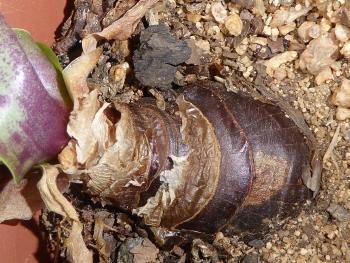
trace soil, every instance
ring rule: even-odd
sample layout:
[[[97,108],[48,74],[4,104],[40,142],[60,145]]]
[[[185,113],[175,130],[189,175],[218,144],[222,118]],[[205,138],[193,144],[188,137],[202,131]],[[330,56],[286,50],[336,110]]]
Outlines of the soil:
[[[346,105],[335,103],[331,96],[341,90],[342,80],[350,75],[349,66],[345,47],[349,38],[337,36],[335,27],[339,25],[346,27],[349,21],[347,1],[295,1],[291,0],[249,1],[225,1],[165,0],[156,5],[138,27],[128,46],[119,41],[104,43],[104,55],[89,79],[89,84],[100,89],[102,100],[134,100],[148,92],[131,72],[124,87],[115,89],[110,73],[111,67],[124,61],[132,62],[131,56],[139,46],[138,33],[151,24],[165,24],[169,26],[171,34],[178,39],[185,41],[192,50],[192,55],[185,63],[172,65],[177,67],[171,86],[184,86],[198,80],[208,79],[224,83],[231,89],[247,92],[247,86],[236,80],[237,76],[256,85],[264,83],[266,88],[303,113],[305,119],[316,137],[321,150],[325,154],[321,190],[315,199],[304,205],[299,216],[268,223],[269,231],[259,238],[245,242],[238,236],[226,236],[219,232],[212,243],[197,239],[188,247],[175,247],[170,251],[162,250],[149,243],[147,231],[138,225],[137,220],[114,208],[93,203],[81,190],[77,184],[73,184],[67,197],[79,211],[84,227],[84,238],[88,248],[93,250],[97,262],[175,262],[350,262],[350,155],[348,151],[350,145],[349,116],[341,117],[337,111],[347,109]],[[74,57],[79,46],[78,42],[85,34],[98,31],[121,15],[112,16],[108,11],[119,1],[122,15],[129,7],[123,0],[109,1],[100,10],[90,1],[76,1],[76,11],[63,28],[63,37],[55,46],[64,66]],[[68,226],[56,215],[44,212],[43,219],[51,241],[51,249],[63,263],[66,251],[59,250],[68,234]],[[98,219],[104,225],[103,239],[107,241],[107,247],[100,247],[95,233]],[[317,29],[335,41],[334,52],[322,53],[332,49],[332,44],[321,41]],[[136,247],[148,255],[157,255],[155,260],[138,258],[134,252]],[[168,79],[165,85],[160,85],[164,93],[171,94]],[[280,19],[281,10],[290,16],[296,15],[295,19]],[[305,34],[304,30],[307,20],[311,26]],[[294,14],[305,10],[305,14],[299,16]],[[346,94],[343,99],[350,100],[350,95]],[[82,17],[84,11],[91,15]],[[317,51],[312,54],[312,45]],[[264,9],[256,3],[264,4]],[[315,64],[310,57],[319,62]]]

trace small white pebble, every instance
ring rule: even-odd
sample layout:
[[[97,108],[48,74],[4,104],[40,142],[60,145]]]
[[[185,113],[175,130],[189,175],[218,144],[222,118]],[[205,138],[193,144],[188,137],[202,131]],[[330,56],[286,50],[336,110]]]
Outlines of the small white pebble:
[[[336,119],[340,121],[343,121],[347,119],[350,119],[350,109],[346,108],[338,107],[336,113]]]
[[[212,4],[211,8],[211,12],[214,18],[217,22],[222,24],[224,23],[227,16],[227,11],[225,7],[223,6],[221,2],[216,2]]]
[[[268,250],[272,248],[272,243],[271,242],[267,242],[266,245],[266,247]]]
[[[343,57],[345,57],[349,59],[350,59],[350,41],[349,41],[345,43],[343,47],[340,51],[341,54],[345,56]]]
[[[299,38],[301,38],[304,42],[308,42],[310,39],[309,32],[311,28],[315,25],[315,22],[308,21],[304,21],[299,27],[297,31]]]
[[[331,101],[334,105],[346,108],[350,108],[350,80],[344,78],[341,85],[335,89],[333,96],[331,97]]]
[[[328,32],[332,27],[332,26],[331,22],[327,19],[326,18],[322,18],[321,21],[320,25],[321,27],[322,33]]]
[[[338,40],[342,42],[345,42],[349,40],[350,34],[350,29],[346,27],[345,26],[340,24],[336,24],[335,29],[335,35]]]
[[[305,255],[308,253],[308,250],[304,248],[301,248],[300,253],[300,254],[304,256]]]
[[[271,34],[272,40],[277,40],[278,36],[279,36],[279,32],[278,28],[272,28],[271,30]]]
[[[225,22],[225,26],[227,30],[228,30],[231,35],[238,36],[241,34],[243,28],[243,24],[241,19],[239,15],[235,14],[232,14],[226,18]]]
[[[321,27],[318,25],[316,24],[312,26],[309,30],[308,34],[311,38],[315,39],[319,37],[321,34]]]

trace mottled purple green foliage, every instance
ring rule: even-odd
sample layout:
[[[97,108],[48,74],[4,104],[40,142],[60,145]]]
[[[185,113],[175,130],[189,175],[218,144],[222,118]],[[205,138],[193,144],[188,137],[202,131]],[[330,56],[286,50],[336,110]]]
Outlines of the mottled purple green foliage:
[[[11,171],[14,177],[18,181],[36,164],[54,158],[67,142],[66,126],[68,121],[69,107],[62,93],[64,83],[57,67],[53,66],[45,54],[32,39],[29,33],[23,30],[11,30],[0,14],[0,159]]]

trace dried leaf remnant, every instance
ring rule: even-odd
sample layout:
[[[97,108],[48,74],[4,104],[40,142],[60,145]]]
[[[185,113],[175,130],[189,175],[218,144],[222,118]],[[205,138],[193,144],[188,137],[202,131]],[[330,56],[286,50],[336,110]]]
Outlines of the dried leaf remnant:
[[[128,11],[119,19],[98,33],[94,33],[87,36],[83,39],[82,44],[83,49],[84,53],[88,53],[96,49],[98,40],[100,39],[113,40],[111,39],[120,40],[126,40],[130,38],[134,31],[137,25],[141,19],[152,6],[160,0],[141,0]]]
[[[48,210],[56,213],[61,215],[65,218],[72,221],[72,226],[70,234],[68,238],[65,243],[65,247],[67,248],[68,259],[74,263],[93,263],[92,252],[88,250],[83,239],[82,235],[82,231],[83,227],[79,219],[78,214],[73,206],[62,194],[58,189],[56,180],[60,173],[59,169],[50,165],[46,165],[42,166],[43,174],[41,179],[38,184],[38,188],[41,196]]]

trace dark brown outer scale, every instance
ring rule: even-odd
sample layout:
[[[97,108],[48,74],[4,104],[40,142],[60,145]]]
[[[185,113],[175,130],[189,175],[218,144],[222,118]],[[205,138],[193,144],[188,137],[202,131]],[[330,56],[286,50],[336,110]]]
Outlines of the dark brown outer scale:
[[[286,117],[285,113],[278,107],[261,102],[250,98],[226,91],[216,86],[206,86],[190,89],[185,92],[185,98],[195,104],[212,122],[215,126],[223,151],[227,150],[222,161],[222,170],[227,171],[226,177],[235,177],[239,179],[236,185],[227,185],[224,181],[218,189],[210,207],[194,220],[184,226],[202,232],[207,226],[211,233],[221,229],[228,223],[232,223],[230,227],[239,230],[254,230],[261,225],[263,219],[273,217],[291,212],[293,204],[302,202],[311,196],[309,191],[304,185],[301,178],[303,173],[307,173],[310,169],[310,152],[303,135],[293,121]],[[218,131],[228,131],[233,122],[234,128],[230,134],[230,140],[226,140],[223,133]],[[241,162],[235,162],[236,158],[245,161],[242,166],[250,167],[248,175],[240,166]],[[230,150],[235,149],[240,153],[235,156],[230,156]],[[220,214],[225,214],[226,218],[220,218]],[[225,122],[231,120],[231,125]]]
[[[285,114],[279,107],[264,103],[226,90],[220,85],[209,82],[185,88],[174,104],[168,104],[165,110],[159,109],[153,99],[145,99],[129,106],[130,113],[128,117],[135,127],[135,153],[144,152],[138,170],[130,175],[130,180],[139,181],[139,186],[132,185],[128,187],[111,189],[108,195],[104,196],[117,206],[140,216],[146,225],[156,228],[187,232],[213,234],[227,226],[234,231],[257,231],[264,219],[289,214],[296,203],[301,203],[310,197],[310,192],[302,182],[302,175],[309,172],[311,154],[303,135],[297,126]]]

